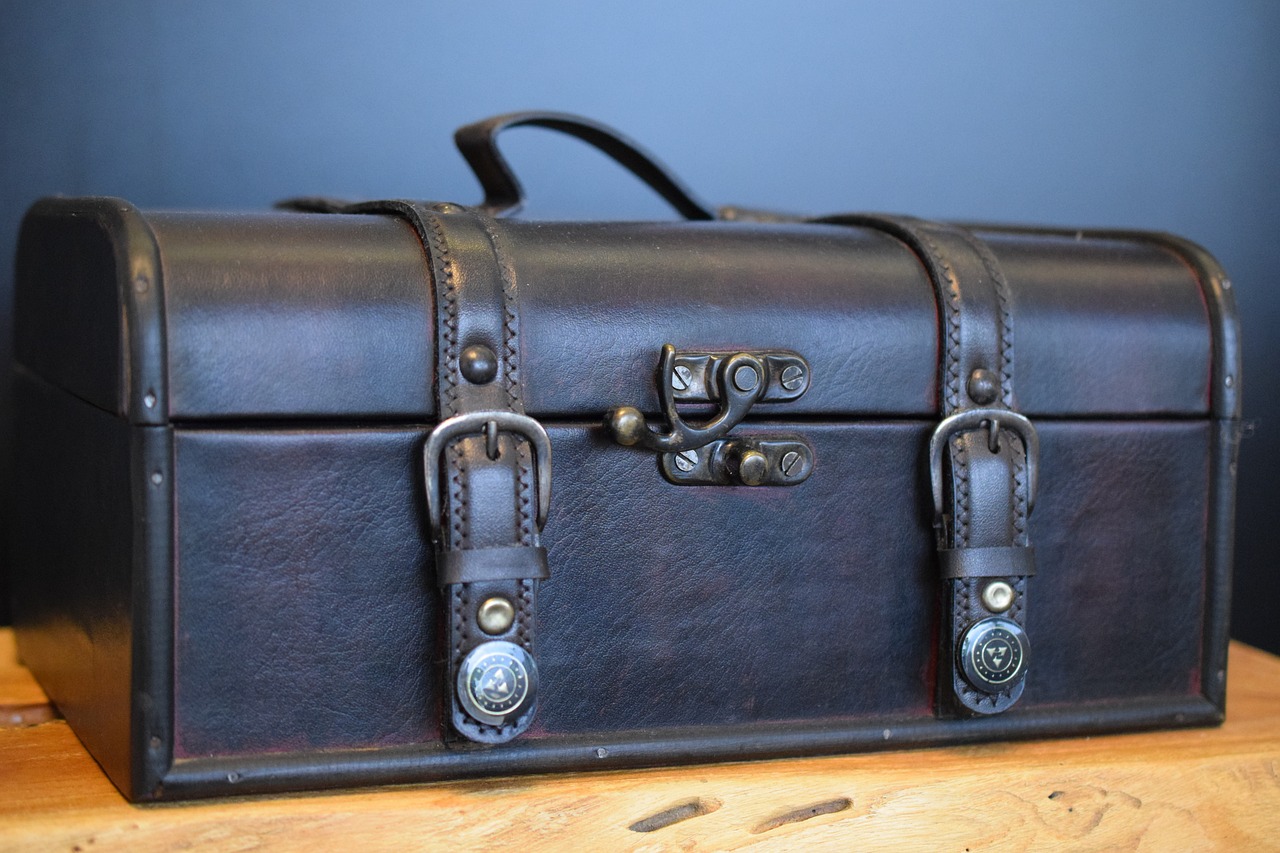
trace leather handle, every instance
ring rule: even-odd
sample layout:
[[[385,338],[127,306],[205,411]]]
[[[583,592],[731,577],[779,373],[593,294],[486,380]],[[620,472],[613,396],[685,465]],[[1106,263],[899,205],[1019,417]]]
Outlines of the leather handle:
[[[685,218],[691,220],[713,220],[717,216],[700,201],[660,162],[633,142],[613,129],[578,116],[554,112],[526,111],[499,115],[458,128],[454,136],[456,145],[473,170],[485,193],[481,209],[493,216],[517,211],[523,204],[524,192],[516,176],[497,146],[497,136],[508,128],[530,126],[554,130],[586,142],[611,158],[636,176],[657,193]]]

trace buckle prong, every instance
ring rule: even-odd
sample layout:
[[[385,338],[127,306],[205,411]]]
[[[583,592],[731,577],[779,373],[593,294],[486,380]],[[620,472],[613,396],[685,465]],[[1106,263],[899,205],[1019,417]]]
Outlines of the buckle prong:
[[[465,436],[484,434],[486,441],[486,452],[491,459],[498,459],[498,431],[511,433],[523,438],[529,443],[534,457],[534,485],[537,496],[536,524],[539,531],[545,526],[551,497],[551,445],[548,435],[540,423],[529,416],[508,411],[495,410],[473,412],[452,417],[440,422],[432,431],[425,444],[423,455],[424,473],[432,538],[437,545],[441,542],[442,516],[442,498],[440,488],[440,459],[446,447],[454,441]]]
[[[958,412],[941,421],[932,434],[929,453],[932,494],[936,519],[942,520],[944,508],[942,460],[948,443],[955,434],[986,426],[988,433],[988,448],[994,453],[999,451],[999,434],[1002,429],[1015,433],[1023,442],[1027,466],[1027,508],[1029,513],[1034,506],[1038,484],[1038,468],[1039,446],[1037,432],[1028,418],[1008,409],[977,408]]]

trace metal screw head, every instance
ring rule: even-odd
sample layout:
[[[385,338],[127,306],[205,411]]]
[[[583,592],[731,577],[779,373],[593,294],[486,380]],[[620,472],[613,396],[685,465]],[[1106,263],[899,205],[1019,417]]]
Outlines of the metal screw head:
[[[788,451],[782,457],[779,464],[779,469],[784,476],[789,478],[798,474],[802,469],[802,457],[800,453],[796,451]]]
[[[748,486],[757,486],[763,484],[767,476],[769,464],[766,456],[758,450],[751,449],[742,453],[738,460],[738,480]]]
[[[692,371],[687,365],[678,365],[673,369],[672,382],[672,387],[675,391],[680,392],[687,391],[692,383]]]
[[[514,621],[515,613],[512,603],[506,598],[499,596],[494,596],[483,601],[477,611],[477,623],[482,630],[491,635],[500,635],[509,630]]]
[[[496,377],[498,368],[497,358],[492,349],[483,345],[473,345],[464,349],[460,357],[460,369],[463,376],[470,383],[480,385],[489,383]]]
[[[680,451],[675,455],[674,460],[675,467],[682,472],[686,473],[693,470],[696,466],[698,462],[698,455],[696,451],[692,450]]]
[[[984,368],[977,368],[970,374],[967,384],[967,391],[970,398],[979,405],[986,405],[994,402],[999,390],[999,386],[994,373]]]
[[[780,378],[780,383],[785,390],[794,391],[801,387],[805,379],[805,370],[799,365],[793,364],[786,367],[783,371]]]
[[[1015,593],[1012,587],[1005,581],[994,581],[986,585],[981,594],[982,603],[987,610],[994,613],[1002,613],[1008,610],[1012,605]]]
[[[738,367],[734,372],[732,378],[732,382],[737,389],[742,392],[748,392],[756,388],[760,380],[760,376],[757,370],[751,365],[744,364]]]

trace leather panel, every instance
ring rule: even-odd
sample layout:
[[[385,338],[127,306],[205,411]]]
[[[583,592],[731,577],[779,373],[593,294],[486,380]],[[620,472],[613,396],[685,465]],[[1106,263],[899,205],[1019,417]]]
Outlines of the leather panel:
[[[175,431],[176,577],[175,758],[246,752],[373,746],[439,739],[441,646],[437,646],[439,601],[426,546],[424,493],[419,472],[422,430]]]
[[[625,403],[652,414],[660,410],[653,380],[661,345],[671,343],[679,350],[727,351],[789,349],[809,359],[814,380],[803,398],[786,404],[758,404],[753,411],[763,417],[834,414],[923,415],[936,411],[937,319],[932,287],[920,263],[906,247],[881,233],[832,226],[705,223],[544,223],[500,222],[520,274],[526,410],[544,416],[596,416]]]
[[[408,224],[391,216],[311,216],[285,213],[228,215],[167,213],[148,216],[159,245],[165,278],[171,417],[176,420],[252,418],[429,417],[436,411],[431,376],[434,342],[427,260],[421,242]]]
[[[675,487],[663,480],[651,454],[613,445],[598,427],[547,424],[556,454],[553,503],[544,543],[555,571],[539,590],[539,662],[544,686],[537,721],[522,740],[598,732],[648,732],[697,724],[711,738],[717,726],[806,719],[827,722],[932,718],[937,575],[924,465],[931,422],[788,425],[815,447],[815,471],[807,482],[789,489]],[[178,431],[176,449],[178,517],[176,727],[182,756],[222,754],[439,742],[439,603],[421,521],[422,485],[414,469],[426,429],[296,431]],[[1073,703],[1198,696],[1210,431],[1208,422],[1040,422],[1043,487],[1029,533],[1037,545],[1036,605],[1027,629],[1034,632],[1035,671],[1020,702],[1001,717],[1013,720]]]
[[[997,256],[1014,295],[1012,310],[1017,335],[1018,367],[1017,390],[1020,411],[1033,416],[1109,415],[1138,416],[1168,413],[1208,414],[1212,335],[1205,299],[1191,271],[1181,259],[1151,243],[1091,238],[1083,241],[1066,237],[980,232]]]
[[[809,357],[818,380],[801,400],[760,413],[917,415],[937,411],[937,316],[930,284],[914,254],[888,235],[840,226],[732,223],[550,223],[498,221],[521,285],[526,410],[538,416],[593,416],[626,402],[656,412],[652,376],[661,343],[705,349],[791,348]],[[177,419],[234,417],[429,417],[436,408],[418,372],[433,346],[430,295],[422,290],[423,249],[409,227],[391,216],[148,214],[164,260],[170,341],[171,415]],[[1031,417],[1205,412],[1208,406],[1209,323],[1196,278],[1175,256],[1147,243],[982,232],[1010,282],[1019,330],[1019,409]],[[237,264],[226,264],[227,247],[235,246]]]

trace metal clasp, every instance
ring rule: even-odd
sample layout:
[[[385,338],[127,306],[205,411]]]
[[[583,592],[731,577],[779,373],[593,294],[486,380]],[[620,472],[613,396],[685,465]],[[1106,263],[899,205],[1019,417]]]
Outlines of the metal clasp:
[[[1016,434],[1022,440],[1027,462],[1027,508],[1029,513],[1034,506],[1038,483],[1038,462],[1039,448],[1037,432],[1029,419],[1019,413],[1005,409],[981,408],[961,411],[942,420],[931,435],[929,455],[935,518],[941,519],[944,511],[942,459],[948,443],[954,435],[986,425],[988,432],[988,446],[994,454],[999,448],[999,433],[1004,428]]]
[[[662,346],[659,363],[657,391],[668,425],[666,432],[650,430],[641,411],[629,405],[615,409],[606,416],[606,425],[617,443],[626,446],[638,445],[657,452],[672,453],[694,450],[723,438],[742,421],[755,403],[763,400],[782,402],[795,399],[804,393],[809,383],[808,365],[801,356],[787,352],[717,354],[709,353],[677,353],[672,344]],[[719,404],[719,411],[706,423],[699,426],[685,422],[676,410],[676,402],[713,401]]]
[[[549,437],[540,423],[531,417],[508,411],[495,410],[476,412],[455,416],[439,423],[431,433],[424,447],[424,469],[428,506],[428,514],[433,541],[439,544],[441,540],[442,516],[442,502],[440,490],[440,459],[446,447],[455,440],[466,436],[483,434],[486,438],[486,450],[490,458],[498,458],[498,432],[509,432],[527,440],[534,454],[534,478],[537,497],[536,522],[539,531],[545,526],[551,495],[551,447]]]

